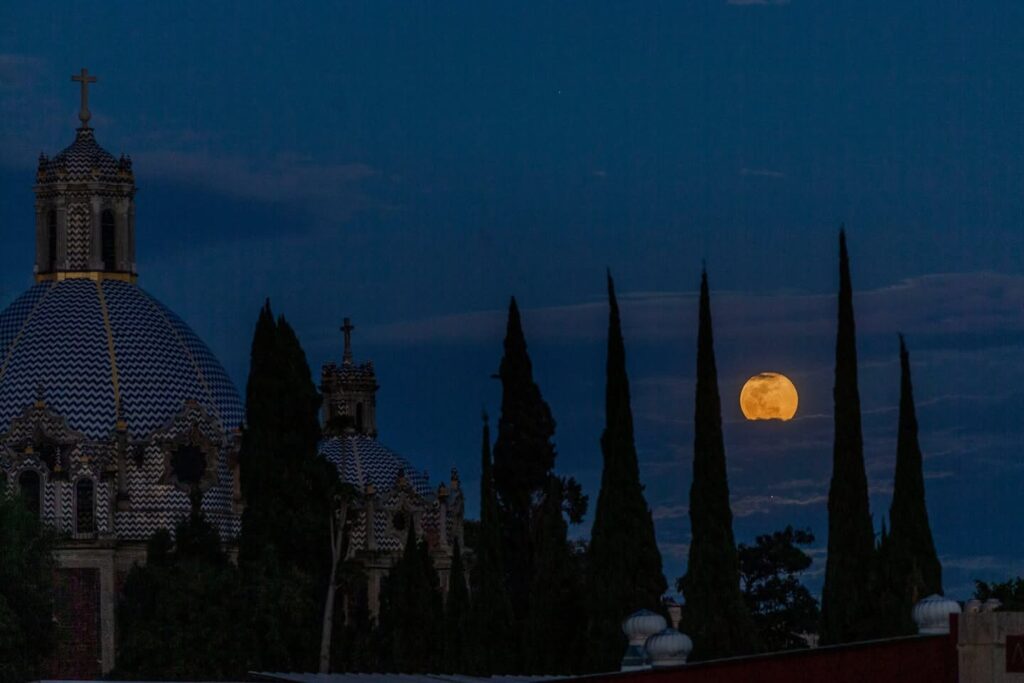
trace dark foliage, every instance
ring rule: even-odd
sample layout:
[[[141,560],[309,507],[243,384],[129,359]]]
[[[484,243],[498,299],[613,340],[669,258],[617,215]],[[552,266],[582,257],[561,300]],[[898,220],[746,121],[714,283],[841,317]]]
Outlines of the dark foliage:
[[[975,581],[976,588],[974,597],[980,600],[997,599],[1002,603],[1000,610],[1011,611],[1024,611],[1024,578],[1018,577],[1002,582],[996,582],[990,583],[978,580]]]
[[[443,650],[444,632],[439,626],[443,624],[443,608],[438,575],[435,571],[425,539],[417,541],[414,526],[410,524],[402,556],[392,568],[382,587],[380,601],[381,666],[383,670],[404,673],[426,673],[438,671],[443,665]]]
[[[606,424],[601,440],[603,467],[600,492],[597,502],[588,555],[588,608],[589,656],[587,668],[594,671],[611,671],[617,668],[627,643],[620,624],[625,617],[639,609],[659,610],[667,586],[662,569],[662,559],[656,543],[653,520],[640,481],[634,437],[629,385],[619,309],[610,272],[608,276],[609,321],[606,380]]]
[[[155,533],[148,545],[146,566],[135,566],[127,576],[118,610],[118,646],[116,678],[132,678],[136,680],[206,680],[244,677],[251,642],[247,619],[241,618],[245,604],[237,570],[222,551],[216,530],[197,512],[177,526],[174,545],[167,531]]]
[[[890,528],[879,547],[881,610],[885,615],[882,622],[883,635],[912,635],[918,630],[911,617],[913,606],[920,600],[930,595],[942,593],[942,570],[935,548],[927,513],[921,451],[918,440],[918,430],[911,378],[909,355],[901,334],[900,340],[901,386],[897,454],[893,496],[889,514]]]
[[[3,497],[0,501],[0,682],[4,683],[42,678],[42,665],[52,652],[55,642],[53,614],[53,581],[55,565],[52,553],[53,536],[43,527],[36,516],[27,511],[23,502],[17,498]]]
[[[239,560],[253,615],[257,643],[251,665],[263,669],[288,670],[314,670],[317,661],[320,625],[330,564],[329,522],[333,495],[338,487],[335,468],[317,456],[319,396],[312,381],[306,357],[292,328],[282,317],[275,321],[268,302],[260,312],[253,340],[246,396],[246,426],[243,432],[241,454],[242,491],[245,501]]]
[[[758,648],[756,629],[740,592],[739,562],[733,534],[717,374],[713,344],[712,323],[706,271],[701,280],[697,358],[693,479],[690,490],[689,511],[691,534],[687,572],[679,581],[679,588],[686,600],[684,615],[685,630],[694,641],[693,660],[698,661],[753,652]]]
[[[813,560],[797,546],[813,544],[815,536],[808,530],[795,530],[788,525],[784,530],[758,536],[752,546],[740,544],[738,550],[743,597],[758,629],[761,642],[767,651],[778,651],[808,646],[807,642],[796,634],[816,633],[820,618],[817,601],[800,581],[800,574],[811,566]]]
[[[500,515],[493,479],[489,428],[485,414],[482,435],[481,455],[480,518],[477,536],[473,543],[475,561],[470,575],[471,587],[470,630],[466,666],[467,672],[479,675],[514,671],[518,660],[518,643],[513,625],[512,609],[506,585]],[[505,647],[492,647],[493,643],[504,643]]]
[[[532,601],[524,632],[524,671],[535,674],[576,674],[582,667],[586,643],[585,632],[580,623],[580,615],[586,614],[580,560],[567,539],[567,523],[565,517],[572,506],[565,481],[551,477],[537,517],[535,532],[536,561],[530,591]]]
[[[534,557],[531,526],[537,502],[542,498],[554,465],[556,453],[552,440],[556,423],[534,380],[517,304],[514,297],[510,303],[504,349],[499,371],[502,388],[502,406],[494,452],[494,480],[499,503],[511,602],[516,618],[521,621],[529,610]]]
[[[468,671],[469,665],[469,648],[471,644],[469,637],[469,594],[461,547],[457,538],[453,545],[453,555],[449,575],[447,595],[445,600],[444,619],[445,634],[444,643],[444,671],[451,673]]]
[[[861,640],[877,635],[879,615],[875,598],[875,542],[868,497],[868,487],[864,464],[852,290],[845,232],[840,230],[840,274],[834,396],[834,430],[833,469],[828,499],[829,522],[827,565],[822,599],[822,643],[829,644]]]

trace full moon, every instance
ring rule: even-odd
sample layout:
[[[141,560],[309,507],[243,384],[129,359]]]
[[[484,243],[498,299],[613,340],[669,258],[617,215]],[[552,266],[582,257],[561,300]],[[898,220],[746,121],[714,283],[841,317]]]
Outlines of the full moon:
[[[764,372],[749,378],[743,387],[740,396],[740,407],[747,420],[775,420],[788,421],[794,417],[798,406],[798,393],[793,383],[784,375],[772,372]]]

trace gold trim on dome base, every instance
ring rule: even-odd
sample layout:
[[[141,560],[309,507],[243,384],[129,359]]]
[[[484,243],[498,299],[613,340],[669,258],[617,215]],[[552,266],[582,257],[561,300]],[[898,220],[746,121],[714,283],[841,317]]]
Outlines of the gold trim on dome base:
[[[57,272],[35,274],[35,282],[58,281],[77,279],[86,279],[95,281],[110,280],[127,282],[135,284],[138,278],[137,274],[124,272],[88,271],[61,271]]]

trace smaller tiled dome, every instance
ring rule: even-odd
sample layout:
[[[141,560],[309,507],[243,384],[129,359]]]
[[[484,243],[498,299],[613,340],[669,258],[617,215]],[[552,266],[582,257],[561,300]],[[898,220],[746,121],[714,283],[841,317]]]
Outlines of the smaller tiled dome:
[[[91,128],[77,128],[75,141],[52,158],[40,155],[37,179],[39,183],[62,182],[87,182],[91,181],[110,182],[124,182],[132,178],[131,159],[123,156],[119,160],[100,146],[95,137],[95,131]]]
[[[363,492],[370,483],[379,492],[389,491],[395,487],[400,474],[403,474],[415,492],[421,496],[430,496],[432,491],[426,474],[415,470],[409,462],[383,445],[375,439],[363,434],[351,433],[332,436],[323,440],[319,447],[319,454],[336,466],[343,481]]]

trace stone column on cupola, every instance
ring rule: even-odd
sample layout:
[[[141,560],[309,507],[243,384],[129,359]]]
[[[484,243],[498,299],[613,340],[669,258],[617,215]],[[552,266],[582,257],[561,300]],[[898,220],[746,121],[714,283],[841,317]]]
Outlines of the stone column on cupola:
[[[58,196],[54,201],[56,213],[57,254],[56,263],[53,267],[53,270],[62,270],[68,268],[67,227],[68,225],[68,215],[66,199],[64,196]]]

